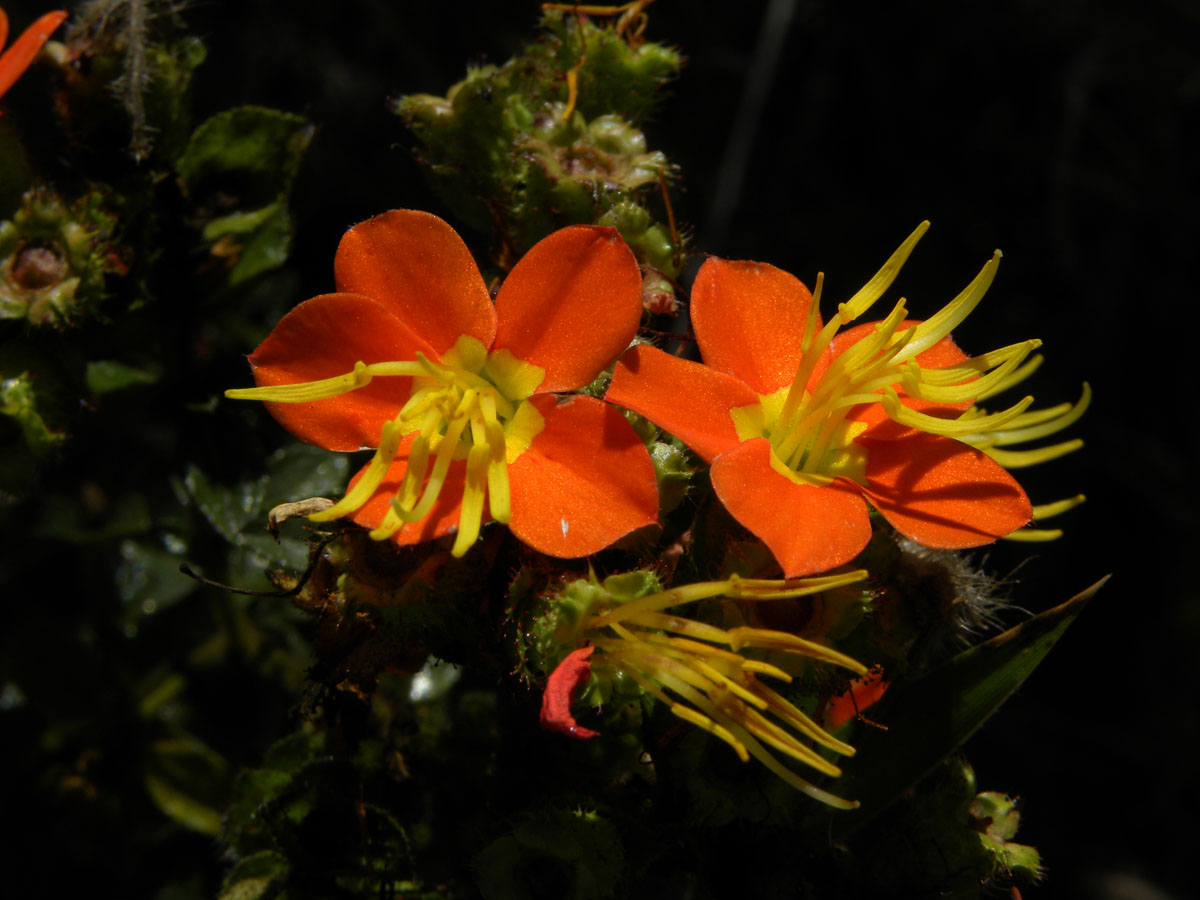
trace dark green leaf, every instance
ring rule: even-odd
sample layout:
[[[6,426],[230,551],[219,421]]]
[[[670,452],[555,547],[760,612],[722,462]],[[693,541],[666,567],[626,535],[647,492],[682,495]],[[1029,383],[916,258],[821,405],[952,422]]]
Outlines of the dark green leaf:
[[[961,745],[1033,671],[1108,577],[1067,601],[953,658],[908,686],[897,686],[871,711],[871,718],[887,725],[887,730],[864,730],[856,736],[857,755],[844,766],[844,774],[834,788],[839,795],[859,800],[861,807],[856,811],[839,814],[834,824],[844,835],[859,829]]]

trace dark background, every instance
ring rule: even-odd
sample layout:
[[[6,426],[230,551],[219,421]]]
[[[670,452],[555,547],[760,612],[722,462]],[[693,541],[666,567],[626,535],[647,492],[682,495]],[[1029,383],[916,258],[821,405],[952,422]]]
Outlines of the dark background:
[[[1114,577],[1033,678],[967,746],[982,787],[1021,794],[1025,814],[1019,839],[1042,849],[1051,879],[1026,896],[1187,897],[1200,792],[1192,761],[1198,741],[1196,647],[1200,639],[1200,599],[1189,571],[1195,550],[1194,489],[1184,473],[1196,455],[1196,401],[1185,390],[1196,341],[1193,325],[1197,135],[1200,114],[1200,7],[1181,0],[886,4],[828,1],[712,4],[659,0],[649,10],[648,38],[680,46],[690,63],[646,134],[682,170],[675,211],[701,251],[779,264],[809,283],[822,268],[829,300],[845,298],[863,283],[919,220],[934,222],[898,283],[916,317],[938,309],[976,274],[996,246],[1006,254],[990,296],[955,336],[974,353],[1029,337],[1043,338],[1047,363],[1028,385],[1043,406],[1077,398],[1083,379],[1095,389],[1094,405],[1077,428],[1088,447],[1073,456],[1018,474],[1036,503],[1085,492],[1089,502],[1060,520],[1068,534],[1054,545],[1001,545],[988,556],[987,567],[1010,577],[1013,603],[1036,613],[1112,572]],[[445,211],[425,186],[387,99],[408,92],[444,93],[470,62],[503,62],[535,29],[535,3],[275,2],[237,3],[205,0],[184,11],[185,21],[209,44],[209,59],[196,76],[197,117],[244,102],[303,112],[319,126],[293,195],[300,299],[332,289],[332,251],[346,226],[394,206]],[[26,2],[5,4],[16,30],[37,10]]]

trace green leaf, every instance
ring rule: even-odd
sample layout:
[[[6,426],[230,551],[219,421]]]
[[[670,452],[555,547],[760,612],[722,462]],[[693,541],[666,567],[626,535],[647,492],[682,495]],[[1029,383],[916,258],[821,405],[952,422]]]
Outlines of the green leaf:
[[[217,113],[197,128],[177,163],[177,171],[186,191],[194,195],[203,192],[223,191],[241,199],[243,206],[260,207],[281,197],[287,190],[313,133],[313,128],[304,117],[276,110],[250,106],[243,106]]]
[[[267,480],[265,476],[254,481],[244,482],[232,488],[212,483],[198,467],[190,465],[184,479],[184,485],[202,513],[217,532],[230,542],[236,544],[242,543],[242,531],[262,510]]]
[[[871,718],[887,725],[887,730],[871,729],[855,735],[856,756],[843,767],[844,775],[833,787],[839,795],[860,801],[858,810],[838,814],[833,826],[844,836],[858,830],[957,748],[1020,686],[1049,652],[1091,598],[1107,580],[1107,576],[1073,598],[977,646],[963,652],[911,684],[897,686],[871,711]]]
[[[255,900],[267,893],[272,884],[286,881],[290,869],[287,859],[282,854],[269,850],[253,854],[239,861],[225,880],[224,889],[217,900]]]
[[[120,560],[115,573],[116,586],[124,608],[122,617],[127,625],[134,624],[144,616],[160,612],[189,594],[196,586],[196,582],[179,572],[179,567],[182,560],[180,556],[135,540],[125,540],[120,545]]]
[[[29,373],[22,373],[16,377],[0,380],[0,415],[9,416],[16,422],[28,447],[35,455],[45,455],[60,445],[65,438],[64,434],[51,429],[43,418]]]
[[[192,736],[178,739],[166,739],[155,742],[150,749],[145,784],[153,800],[164,813],[183,826],[208,835],[216,835],[220,828],[222,811],[229,799],[230,782],[228,765],[224,758]]]
[[[153,384],[158,381],[158,374],[144,369],[140,369],[114,360],[101,360],[87,363],[85,382],[90,393],[97,396],[137,385]]]

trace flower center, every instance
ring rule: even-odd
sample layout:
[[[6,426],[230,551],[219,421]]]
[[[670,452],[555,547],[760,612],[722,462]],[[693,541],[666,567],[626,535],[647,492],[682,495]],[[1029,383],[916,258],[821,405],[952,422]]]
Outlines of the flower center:
[[[546,374],[541,368],[519,360],[503,349],[489,353],[480,340],[464,334],[438,363],[419,353],[415,361],[357,363],[352,372],[316,382],[228,391],[227,397],[275,402],[307,402],[339,396],[365,386],[376,376],[412,377],[410,397],[394,418],[383,424],[376,455],[344,497],[330,509],[309,516],[312,521],[330,521],[356,512],[376,493],[408,438],[406,471],[381,523],[369,535],[376,540],[388,539],[407,523],[421,521],[431,513],[447,481],[452,462],[465,460],[465,481],[453,555],[461,557],[479,536],[486,499],[491,518],[506,524],[511,516],[508,465],[528,447],[545,422],[535,406],[524,402],[536,389]]]
[[[885,293],[926,228],[926,222],[906,240],[868,284],[840,307],[825,326],[817,331],[823,276],[819,274],[801,342],[802,355],[792,383],[754,405],[731,411],[741,441],[764,437],[771,442],[773,467],[794,481],[823,484],[840,475],[865,484],[867,450],[854,440],[869,426],[849,416],[854,407],[878,402],[887,416],[899,424],[970,443],[987,451],[994,445],[1001,426],[1026,430],[1047,417],[1041,413],[1024,413],[1034,399],[1029,396],[1004,411],[988,415],[971,404],[1013,386],[1033,371],[1040,359],[1021,365],[1041,341],[1030,340],[936,369],[924,369],[915,358],[941,341],[977,306],[993,280],[1000,256],[998,251],[977,276],[955,299],[926,321],[907,324],[906,301],[901,297],[887,317],[875,324],[872,331],[840,352],[821,372],[817,370],[838,331],[867,311]],[[898,387],[909,397],[943,407],[943,417],[919,411],[901,403]],[[1065,426],[1064,409],[1054,409],[1047,418],[1056,419],[1053,431]]]

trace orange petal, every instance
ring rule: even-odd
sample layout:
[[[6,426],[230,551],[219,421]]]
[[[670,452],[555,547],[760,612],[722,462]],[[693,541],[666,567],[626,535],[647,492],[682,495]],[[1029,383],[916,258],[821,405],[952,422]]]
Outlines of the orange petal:
[[[713,257],[707,260],[699,270],[691,291],[691,319],[704,361],[712,367],[735,376],[761,394],[770,394],[793,381],[801,357],[801,342],[812,297],[807,288],[791,274],[767,264],[749,261],[728,261]]]
[[[465,483],[466,461],[454,461],[450,465],[445,482],[429,515],[419,522],[405,524],[389,539],[402,546],[428,541],[457,532]],[[412,441],[408,438],[401,449],[405,456],[398,456],[389,468],[375,494],[358,510],[349,516],[352,522],[373,530],[381,524],[390,507],[390,502],[400,488],[407,466],[407,450]],[[368,464],[353,477],[347,490],[353,486],[368,468]],[[483,522],[491,521],[486,505],[483,514]]]
[[[707,462],[738,445],[739,441],[730,413],[730,409],[754,405],[760,402],[756,393],[735,378],[701,364],[680,359],[650,346],[640,345],[629,350],[616,365],[612,382],[605,399],[643,415],[691,447]]]
[[[866,546],[871,534],[867,507],[854,484],[845,479],[836,479],[828,486],[796,483],[775,470],[770,463],[771,447],[769,441],[760,438],[749,441],[721,456],[712,465],[711,478],[715,492],[730,513],[767,545],[789,579],[821,572],[850,561]]]
[[[657,520],[658,502],[655,471],[646,448],[617,408],[583,395],[561,402],[551,395],[537,395],[530,400],[546,422],[530,446],[509,467],[511,502],[510,530],[524,543],[548,555],[567,558],[584,556],[602,550],[627,533]]]
[[[1032,517],[1032,507],[1023,489],[1007,471],[979,450],[945,437],[918,432],[897,441],[857,441],[867,449],[866,486],[862,490],[879,512],[902,534],[928,547],[951,549],[969,548],[986,544],[1026,524]]]
[[[889,419],[880,404],[865,404],[852,409],[847,416],[847,420],[866,423],[869,429],[862,433],[861,437],[878,440],[897,440],[916,433],[916,429],[896,423]],[[963,362],[970,358],[954,343],[951,337],[946,337],[915,357],[917,363],[924,369],[937,369]],[[896,384],[896,389],[901,402],[905,406],[924,413],[951,419],[971,405],[970,401],[955,404],[922,400],[910,397]],[[848,329],[838,334],[831,343],[830,363],[857,342],[871,335],[876,322],[868,322]],[[898,331],[921,324],[919,320],[905,320],[897,327]]]
[[[350,373],[359,360],[367,363],[412,360],[419,351],[437,360],[437,354],[385,307],[368,297],[352,294],[326,294],[303,302],[288,313],[248,359],[258,386],[303,383]],[[377,446],[382,424],[395,416],[410,396],[411,378],[402,377],[376,377],[369,385],[342,396],[306,403],[265,403],[272,415],[297,438],[330,450],[348,451]]]
[[[50,36],[68,16],[67,11],[55,11],[44,14],[28,27],[0,57],[0,97],[4,94],[26,70]],[[7,36],[8,26],[7,19],[0,10],[0,47],[1,49]]]
[[[589,383],[631,343],[641,318],[641,275],[635,258],[615,229],[591,226],[574,226],[557,231],[537,243],[514,267],[503,284],[495,302],[499,321],[494,349],[507,349],[517,358],[547,370],[538,392],[571,391]]]
[[[489,348],[495,335],[495,310],[486,286],[470,252],[457,233],[443,220],[429,213],[410,210],[393,210],[358,224],[345,233],[335,255],[335,277],[339,291],[366,295],[381,302],[441,355],[451,348],[461,334],[472,335]]]

